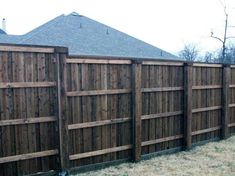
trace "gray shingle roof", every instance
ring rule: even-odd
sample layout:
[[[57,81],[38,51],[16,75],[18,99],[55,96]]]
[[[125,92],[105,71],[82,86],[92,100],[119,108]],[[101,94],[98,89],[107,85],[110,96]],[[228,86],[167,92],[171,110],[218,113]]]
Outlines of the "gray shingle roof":
[[[37,28],[26,34],[21,36],[13,36],[5,37],[0,34],[0,43],[14,43],[23,44],[44,45],[61,46],[65,46],[69,48],[69,55],[84,55],[107,56],[129,57],[142,58],[148,58],[171,59],[179,59],[179,58],[169,53],[126,34],[93,20],[86,17],[73,12],[66,16],[62,15]]]
[[[6,34],[6,32],[1,29],[0,30],[0,34]]]
[[[23,37],[21,36],[16,35],[12,35],[0,34],[0,43],[11,43],[16,44],[20,43],[20,42]]]

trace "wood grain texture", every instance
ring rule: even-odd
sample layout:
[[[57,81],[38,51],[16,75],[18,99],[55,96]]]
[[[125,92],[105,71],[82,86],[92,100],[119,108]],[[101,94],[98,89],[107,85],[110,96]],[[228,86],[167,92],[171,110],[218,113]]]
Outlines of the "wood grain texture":
[[[107,120],[97,121],[84,123],[76,124],[68,125],[68,129],[70,130],[82,128],[89,128],[98,126],[109,125],[128,122],[132,119],[130,118],[118,118],[120,119],[115,119]]]
[[[183,113],[183,111],[174,111],[176,112],[172,112],[160,113],[156,114],[142,115],[141,118],[143,120],[152,119],[159,118],[168,117],[173,116],[171,117],[178,115],[182,115]]]
[[[127,146],[122,146],[118,147],[110,148],[96,151],[84,153],[74,155],[70,155],[69,159],[71,160],[82,159],[80,158],[85,158],[93,156],[101,155],[109,153],[117,152],[130,149],[133,147],[130,145],[125,145]]]
[[[192,66],[186,63],[184,67],[184,77],[185,75],[184,84],[184,121],[185,125],[184,128],[185,128],[184,132],[185,138],[184,136],[185,144],[186,149],[190,149],[192,146],[192,85],[193,73]]]
[[[0,89],[15,88],[30,88],[45,87],[55,87],[56,85],[56,83],[54,82],[14,82],[10,83],[0,83]]]
[[[141,83],[141,74],[142,68],[141,64],[137,63],[134,63],[132,67],[133,81],[133,122],[133,149],[134,147],[133,154],[133,160],[136,161],[140,161],[141,157],[141,138],[142,140],[141,133],[141,122],[142,106],[142,102]]]
[[[18,125],[30,124],[39,123],[54,122],[58,119],[55,117],[38,117],[36,118],[30,118],[20,119],[4,120],[0,121],[0,127],[3,126]]]
[[[116,89],[112,90],[101,90],[85,91],[79,91],[67,92],[67,96],[92,96],[105,95],[120,94],[126,94],[131,93],[131,89]]]
[[[1,146],[0,159],[9,159],[9,162],[1,165],[1,169],[5,175],[21,175],[30,174],[38,172],[48,171],[52,169],[56,169],[56,160],[57,154],[45,155],[38,157],[41,151],[46,151],[57,150],[57,144],[52,142],[56,134],[55,128],[57,119],[56,115],[54,112],[54,102],[53,91],[56,87],[56,81],[54,73],[53,54],[48,52],[44,53],[42,50],[33,52],[31,49],[24,51],[14,48],[10,51],[0,51],[0,82],[1,88],[0,92],[1,96],[0,107],[0,130]]]
[[[69,64],[131,64],[131,60],[114,60],[116,59],[111,60],[105,59],[107,60],[101,59],[90,59],[74,58],[72,59],[68,59],[65,61]]]
[[[214,64],[200,63],[194,63],[193,66],[196,67],[203,67],[212,68],[210,67],[216,68],[220,68],[224,66],[221,64]]]
[[[11,156],[0,158],[0,164],[5,163],[11,162],[24,160],[28,160],[34,158],[49,156],[58,154],[58,150],[47,150],[49,151],[44,151],[32,153],[23,154],[19,155]]]
[[[230,90],[229,86],[230,82],[231,69],[228,64],[223,67],[223,79],[222,102],[223,102],[222,109],[222,138],[224,139],[228,138],[229,134],[228,123],[229,123],[230,113],[229,102],[230,94]]]
[[[166,91],[164,92],[175,91],[179,91],[184,90],[183,87],[160,87],[158,88],[142,88],[141,91],[144,92],[163,92]]]
[[[57,102],[58,108],[58,112],[59,132],[59,140],[60,160],[60,166],[62,170],[64,170],[68,169],[70,165],[69,160],[69,142],[68,137],[69,139],[68,128],[67,109],[66,110],[67,104],[67,99],[66,95],[67,89],[67,82],[66,84],[67,79],[66,60],[66,55],[64,54],[58,54],[56,59],[57,73],[57,88],[58,104]]]
[[[161,62],[157,61],[143,61],[142,64],[145,65],[157,65],[164,66],[162,65],[171,66],[182,66],[185,64],[182,62],[169,62],[159,61]]]
[[[47,47],[5,46],[0,51],[0,159],[0,169],[2,174],[11,176],[33,174],[39,172],[46,172],[50,170],[65,170],[75,167],[81,167],[93,164],[105,163],[118,160],[131,158],[135,161],[139,161],[142,155],[185,146],[191,146],[191,144],[215,138],[221,137],[221,132],[226,130],[226,136],[235,132],[235,70],[233,65],[228,72],[222,64],[192,63],[192,65],[177,61],[143,60],[118,58],[81,56],[69,57],[64,49]]]
[[[54,48],[50,48],[36,47],[31,47],[15,46],[0,46],[0,51],[13,52],[25,52],[29,53],[33,52],[40,53],[54,53]]]
[[[175,135],[177,136],[173,136],[162,138],[149,141],[142,142],[141,145],[143,146],[155,144],[164,142],[168,141],[175,140],[183,138],[183,135]]]

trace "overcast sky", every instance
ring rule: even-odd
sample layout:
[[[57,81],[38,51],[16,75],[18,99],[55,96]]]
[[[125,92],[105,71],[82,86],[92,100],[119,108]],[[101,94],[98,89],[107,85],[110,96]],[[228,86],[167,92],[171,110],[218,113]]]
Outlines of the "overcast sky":
[[[221,45],[218,41],[210,38],[210,33],[213,28],[214,34],[222,37],[222,35],[224,24],[224,16],[223,7],[221,4],[225,0],[36,0],[0,0],[0,18],[6,18],[7,28],[7,33],[12,34],[23,34],[48,21],[62,14],[68,14],[74,11],[80,14],[88,17],[110,26],[144,41],[170,52],[175,53],[182,49],[185,43],[195,43],[200,50],[213,50]],[[227,8],[229,15],[229,25],[235,25],[235,0],[226,0]],[[235,28],[229,28],[229,34],[235,36]]]

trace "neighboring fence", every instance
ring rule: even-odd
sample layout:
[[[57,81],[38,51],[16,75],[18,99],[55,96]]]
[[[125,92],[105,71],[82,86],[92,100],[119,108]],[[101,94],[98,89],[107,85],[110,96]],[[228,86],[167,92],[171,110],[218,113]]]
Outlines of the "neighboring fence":
[[[126,59],[116,58],[80,57],[67,56],[67,49],[59,47],[20,46],[0,45],[0,170],[0,175],[19,175],[46,172],[50,170],[72,170],[76,168],[81,169],[91,165],[92,167],[98,164],[116,161],[130,160],[139,161],[142,156],[171,149],[191,148],[192,144],[222,137],[226,138],[235,131],[235,66],[216,64],[188,63],[173,61]]]

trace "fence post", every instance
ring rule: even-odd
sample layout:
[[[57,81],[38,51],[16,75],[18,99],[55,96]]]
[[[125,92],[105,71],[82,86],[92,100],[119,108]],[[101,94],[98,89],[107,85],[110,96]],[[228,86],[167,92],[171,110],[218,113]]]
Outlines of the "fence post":
[[[132,95],[133,105],[132,109],[133,113],[133,161],[137,162],[141,160],[141,143],[142,139],[141,134],[141,124],[142,106],[142,101],[141,82],[141,75],[142,65],[142,61],[138,60],[133,60],[132,65],[132,87],[133,91]]]
[[[188,62],[187,61],[184,65],[184,141],[185,149],[190,149],[192,146],[192,79],[193,77],[192,72],[193,66],[192,68],[192,63]]]
[[[229,83],[230,85],[230,76],[231,72],[230,65],[226,64],[224,64],[223,67],[223,80],[222,97],[222,139],[226,139],[229,135],[229,130],[228,126],[230,114],[229,104],[230,92]]]
[[[69,163],[68,138],[69,137],[68,132],[68,123],[66,115],[66,107],[67,103],[66,90],[66,60],[68,53],[68,49],[66,48],[58,47],[56,48],[55,49],[56,56],[57,76],[57,103],[57,113],[58,117],[59,133],[59,144],[60,164],[60,168],[62,171],[66,171],[69,167]]]

